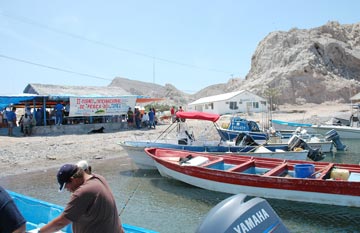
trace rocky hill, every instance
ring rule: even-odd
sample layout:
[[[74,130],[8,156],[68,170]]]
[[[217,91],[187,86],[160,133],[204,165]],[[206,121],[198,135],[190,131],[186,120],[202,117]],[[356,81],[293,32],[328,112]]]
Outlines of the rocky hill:
[[[132,94],[137,95],[141,95],[150,96],[156,98],[167,98],[166,104],[179,106],[180,105],[184,105],[194,100],[193,99],[192,96],[177,89],[173,85],[169,84],[162,86],[157,84],[146,82],[138,81],[120,77],[115,77],[108,87],[120,87],[126,91]]]
[[[170,84],[164,86],[121,78],[115,78],[109,86],[120,86],[131,94],[148,95],[156,97],[165,97],[175,104],[185,104],[202,97],[238,90],[246,89],[264,97],[271,96],[274,102],[280,104],[288,103],[292,104],[313,103],[322,103],[328,101],[349,102],[349,98],[360,91],[360,23],[348,25],[341,25],[336,22],[330,22],[320,27],[307,30],[294,28],[287,32],[281,31],[272,32],[260,42],[252,57],[251,68],[245,79],[237,78],[230,79],[227,83],[217,84],[207,87],[192,95],[187,94],[180,91]]]

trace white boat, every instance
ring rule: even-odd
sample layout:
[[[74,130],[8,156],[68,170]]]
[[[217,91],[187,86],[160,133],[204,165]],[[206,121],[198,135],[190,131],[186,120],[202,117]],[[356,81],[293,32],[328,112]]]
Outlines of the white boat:
[[[328,153],[332,151],[333,151],[333,142],[325,141],[319,140],[321,141],[316,141],[315,137],[312,141],[306,141],[306,142],[311,148],[315,149],[319,149],[320,151],[324,153]],[[284,144],[289,139],[283,140],[281,138],[279,142],[276,141],[272,142],[271,141],[267,144],[271,145],[276,146]]]
[[[139,169],[147,169],[152,170],[156,169],[153,159],[146,154],[144,150],[151,147],[173,149],[186,151],[190,152],[209,153],[214,155],[225,154],[236,156],[240,155],[245,156],[263,158],[276,158],[280,159],[303,160],[303,161],[308,159],[309,151],[301,149],[297,151],[289,150],[288,147],[283,144],[282,145],[268,146],[251,146],[245,147],[243,152],[237,151],[243,147],[233,146],[207,146],[185,145],[181,145],[174,143],[157,142],[143,141],[122,141],[118,143],[121,147],[123,147],[127,154],[133,161]]]
[[[295,131],[291,130],[288,130],[276,131],[275,136],[270,136],[270,138],[268,144],[271,145],[277,145],[281,144],[288,143],[289,139],[294,135],[296,135],[306,142],[309,146],[310,147],[314,149],[319,148],[323,153],[327,153],[333,151],[334,144],[336,149],[336,150],[341,151],[345,150],[346,146],[343,145],[338,142],[338,138],[336,132],[333,134],[329,135],[325,134],[325,136],[322,134],[311,134],[307,132],[307,130],[300,127],[298,127]]]
[[[192,153],[170,149],[148,148],[145,150],[154,160],[158,170],[162,176],[171,178],[205,189],[221,192],[235,194],[241,193],[252,196],[313,203],[347,206],[352,207],[360,207],[360,165],[352,164],[338,164],[326,162],[319,162],[291,161],[276,159],[257,158],[244,156],[218,156],[202,153]]]
[[[354,104],[356,105],[352,105],[352,113],[350,119],[346,119],[334,117],[329,121],[324,124],[307,124],[294,122],[290,122],[279,120],[271,120],[273,126],[279,129],[293,129],[293,130],[297,127],[301,127],[306,129],[310,133],[325,134],[331,130],[335,130],[342,139],[360,139],[360,123],[359,118],[360,120],[359,104]]]
[[[318,133],[322,134],[327,132],[330,130],[334,129],[338,133],[341,138],[346,139],[360,139],[360,127],[351,126],[335,125],[312,125],[312,129],[317,133]]]

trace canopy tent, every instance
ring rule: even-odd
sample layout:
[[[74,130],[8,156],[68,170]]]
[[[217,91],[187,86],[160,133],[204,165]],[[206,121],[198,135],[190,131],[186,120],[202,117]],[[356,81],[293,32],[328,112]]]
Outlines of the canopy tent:
[[[190,119],[205,120],[215,122],[220,118],[220,115],[216,114],[201,112],[180,112],[180,111],[176,113],[176,117],[184,119]]]
[[[24,104],[29,101],[42,101],[45,96],[42,96],[30,94],[23,94],[21,95],[2,96],[0,96],[0,111],[1,111],[7,107],[11,106],[15,106],[20,104]]]
[[[20,94],[18,95],[0,96],[0,111],[1,111],[7,107],[11,106],[15,106],[19,108],[23,108],[26,106],[25,105],[29,104],[37,106],[42,106],[44,105],[44,101],[46,101],[46,106],[52,108],[55,106],[58,100],[65,101],[69,101],[69,97],[74,97],[74,95],[65,94],[63,95],[48,95],[48,96],[32,94]],[[144,96],[137,96],[137,98],[136,102],[139,103],[145,103],[159,101],[165,100],[162,98],[151,98]],[[105,97],[101,95],[87,95],[85,96],[76,96],[79,97]]]

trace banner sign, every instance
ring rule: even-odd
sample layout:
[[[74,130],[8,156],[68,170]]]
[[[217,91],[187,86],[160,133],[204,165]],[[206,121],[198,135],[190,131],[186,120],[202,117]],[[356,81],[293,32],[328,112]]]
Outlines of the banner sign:
[[[118,115],[122,115],[127,113],[129,107],[134,108],[136,102],[137,96],[125,96],[123,97],[70,97],[70,111],[69,116],[93,116]]]

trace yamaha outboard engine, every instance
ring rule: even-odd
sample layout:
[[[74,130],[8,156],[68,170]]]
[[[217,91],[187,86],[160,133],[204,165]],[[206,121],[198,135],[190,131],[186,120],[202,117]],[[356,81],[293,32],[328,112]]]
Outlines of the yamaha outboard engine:
[[[320,148],[312,149],[306,142],[296,135],[294,135],[289,139],[288,146],[289,150],[292,151],[296,148],[301,148],[305,150],[308,150],[308,158],[309,158],[314,161],[319,161],[323,159],[324,159],[325,156],[323,154],[320,150]]]
[[[338,151],[344,151],[346,149],[346,145],[342,144],[341,140],[340,142],[340,137],[337,132],[333,129],[329,131],[325,134],[325,137],[326,141],[332,141]]]
[[[261,198],[254,198],[246,202],[244,202],[246,195],[242,194],[237,194],[224,200],[211,209],[196,231],[198,233],[220,232],[222,233],[247,232],[251,233],[264,232],[285,233],[289,232],[280,218],[272,208],[267,201]]]
[[[238,146],[258,146],[259,144],[255,142],[255,141],[249,134],[245,133],[241,132],[243,133],[239,133],[235,140],[235,145]]]

